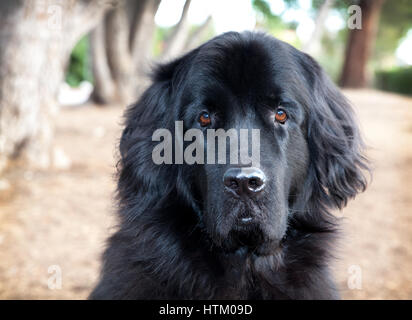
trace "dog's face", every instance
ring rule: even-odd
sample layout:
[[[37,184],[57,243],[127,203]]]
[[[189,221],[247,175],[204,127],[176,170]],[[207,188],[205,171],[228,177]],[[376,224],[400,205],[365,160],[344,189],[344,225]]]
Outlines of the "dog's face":
[[[309,156],[304,108],[300,105],[294,93],[289,90],[288,85],[293,79],[294,73],[284,73],[294,61],[282,49],[259,42],[238,42],[231,46],[223,46],[219,43],[212,43],[201,50],[193,61],[187,77],[187,85],[183,91],[179,114],[182,115],[186,130],[195,128],[203,131],[206,138],[208,129],[222,129],[227,133],[230,129],[237,134],[238,140],[242,139],[240,129],[248,129],[247,146],[250,152],[258,152],[259,163],[240,163],[240,151],[236,150],[238,161],[233,164],[230,157],[230,138],[226,138],[225,163],[219,163],[217,157],[215,163],[208,162],[191,168],[195,182],[194,186],[200,205],[202,218],[208,232],[215,243],[230,251],[245,247],[257,254],[265,254],[277,249],[286,232],[289,207],[303,185],[308,170]],[[214,152],[219,153],[217,140],[204,139],[204,151],[207,155],[211,143],[215,144]],[[258,130],[259,139],[251,141],[252,129]]]
[[[221,105],[222,101],[216,101],[216,108],[203,106],[202,110],[198,112],[198,118],[207,110],[208,115],[212,120],[208,128],[224,129],[226,131],[235,129],[237,133],[242,129],[258,129],[260,137],[258,151],[260,155],[259,166],[252,164],[230,163],[230,157],[228,153],[226,164],[211,164],[199,165],[194,169],[196,177],[195,183],[201,205],[203,222],[215,242],[226,250],[232,251],[240,247],[246,247],[257,254],[265,254],[277,249],[286,232],[289,204],[293,202],[293,198],[300,190],[306,177],[309,159],[307,141],[303,124],[304,118],[304,112],[296,105],[289,104],[280,100],[271,100],[264,102],[250,101],[233,98],[228,105]],[[280,115],[287,118],[281,121],[275,119]],[[205,153],[207,153],[207,145],[211,141],[205,140]],[[228,89],[226,95],[232,95]]]
[[[160,205],[171,206],[173,201],[181,203],[182,198],[189,206],[215,245],[227,251],[234,251],[245,248],[258,255],[272,254],[278,249],[287,231],[291,216],[299,216],[315,225],[322,225],[322,216],[330,208],[340,208],[367,185],[361,169],[368,167],[362,154],[363,147],[351,107],[313,59],[287,44],[268,36],[252,33],[229,33],[215,38],[173,62],[160,66],[154,75],[152,86],[144,93],[140,101],[126,112],[127,122],[120,145],[122,170],[119,182],[120,198],[132,197],[124,203],[139,203],[126,213],[136,215]],[[167,128],[175,134],[175,121],[183,121],[183,133],[195,128],[203,134],[204,164],[191,164],[153,165],[150,152],[153,148],[152,133],[159,128]],[[237,163],[232,161],[232,139],[226,139],[223,163],[218,158],[222,156],[217,139],[212,139],[216,146],[210,148],[209,129],[235,132],[239,140],[236,144]],[[242,160],[242,129],[247,129],[246,148],[252,158],[251,164]],[[207,156],[211,149],[217,154],[212,163]],[[258,130],[259,141],[253,139],[253,130]],[[180,219],[178,224],[188,224],[185,219]]]

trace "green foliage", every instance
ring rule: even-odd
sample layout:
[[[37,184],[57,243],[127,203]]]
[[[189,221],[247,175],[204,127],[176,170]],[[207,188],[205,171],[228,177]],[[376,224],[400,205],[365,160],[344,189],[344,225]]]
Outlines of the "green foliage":
[[[381,10],[378,32],[373,54],[370,60],[370,65],[374,68],[391,61],[395,62],[395,51],[403,37],[412,26],[412,7],[409,0],[386,0]],[[339,33],[335,39],[331,39],[326,32],[322,41],[322,56],[317,58],[325,69],[331,74],[333,79],[337,79],[342,64],[345,44],[349,33],[348,29],[344,27]],[[347,10],[351,4],[359,4],[359,1],[349,0],[336,0],[332,8],[339,13],[346,22],[349,17]],[[312,6],[317,11],[325,0],[312,0]],[[387,86],[401,87],[394,84],[397,80],[387,80],[392,83]],[[398,89],[393,91],[399,92],[406,89]],[[381,71],[376,73],[376,76],[380,75]],[[401,71],[399,77],[403,74]],[[390,71],[396,73],[395,71]]]
[[[412,26],[412,8],[410,0],[386,0],[383,5],[381,11],[377,37],[372,59],[374,64],[379,64],[380,61],[390,56],[394,56],[394,53],[401,40]],[[337,9],[346,22],[349,17],[347,10],[351,4],[359,4],[359,1],[347,0],[336,0],[332,8]],[[320,7],[324,0],[312,0],[312,6],[317,9]],[[344,29],[348,32],[347,28]]]
[[[156,26],[153,43],[152,52],[154,58],[160,57],[164,50],[166,45],[167,45],[167,41],[171,34],[173,30],[174,26],[170,27],[164,27]],[[200,44],[214,37],[216,34],[213,24],[210,24],[197,41],[199,45]],[[189,31],[188,37],[186,40],[188,41],[198,29],[202,27],[202,25],[191,25]]]
[[[257,14],[257,22],[258,26],[266,30],[271,34],[276,35],[281,31],[287,29],[291,29],[295,30],[297,26],[296,23],[286,23],[282,21],[281,16],[276,15],[272,13],[270,6],[267,0],[253,0],[252,3],[254,9]],[[287,7],[293,7],[297,5],[297,0],[284,0]]]
[[[167,38],[170,34],[173,28],[172,27],[166,28],[157,26],[155,30],[153,45],[152,52],[154,57],[159,57],[163,51],[166,43]]]
[[[207,26],[206,30],[203,30],[203,31],[199,38],[196,39],[197,44],[199,45],[211,39],[216,35],[216,31],[214,27],[213,23],[212,23]],[[192,25],[190,28],[188,39],[189,39],[194,36],[194,34],[203,26],[201,25]]]
[[[321,42],[321,51],[315,57],[319,63],[325,70],[327,74],[331,77],[333,81],[338,82],[343,64],[345,52],[345,41],[347,34],[346,29],[342,29],[336,34],[332,34],[325,32]]]
[[[273,14],[267,1],[263,0],[253,0],[253,1],[252,5],[258,16],[257,15],[258,24],[269,32],[273,32],[278,30],[278,29],[282,28],[282,21],[280,17],[276,15]]]
[[[374,56],[375,59],[381,59],[394,54],[394,52],[399,44],[400,40],[404,37],[409,29],[412,28],[412,6],[410,0],[386,0],[382,8]]]
[[[88,36],[85,36],[77,43],[72,52],[70,56],[69,66],[67,70],[65,79],[68,84],[73,87],[77,87],[82,81],[87,81],[92,82],[92,74],[89,61],[90,61],[90,53],[89,49],[90,45],[90,41]]]
[[[412,67],[407,67],[403,68],[397,68],[390,70],[383,70],[375,72],[375,86],[382,90],[388,91],[395,92],[408,95],[412,95]]]

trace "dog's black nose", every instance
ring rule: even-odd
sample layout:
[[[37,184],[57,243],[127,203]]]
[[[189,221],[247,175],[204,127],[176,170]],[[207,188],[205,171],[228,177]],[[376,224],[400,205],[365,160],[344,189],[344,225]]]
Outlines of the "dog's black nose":
[[[265,186],[266,177],[262,170],[258,168],[252,167],[247,167],[245,168],[232,168],[228,169],[224,175],[223,180],[224,184],[226,188],[240,196],[245,194],[250,196],[255,194],[263,190]]]

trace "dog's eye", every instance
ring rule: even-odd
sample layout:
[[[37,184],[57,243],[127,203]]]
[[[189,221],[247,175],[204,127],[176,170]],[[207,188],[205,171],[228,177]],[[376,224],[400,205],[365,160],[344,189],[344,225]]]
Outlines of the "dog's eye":
[[[200,116],[198,122],[199,120],[199,122],[202,127],[206,127],[206,126],[210,125],[211,121],[211,117],[210,117],[209,113],[205,112],[202,112]]]
[[[276,111],[275,118],[276,121],[282,124],[284,124],[286,121],[288,117],[285,111],[286,110],[284,110],[280,108],[279,107]]]

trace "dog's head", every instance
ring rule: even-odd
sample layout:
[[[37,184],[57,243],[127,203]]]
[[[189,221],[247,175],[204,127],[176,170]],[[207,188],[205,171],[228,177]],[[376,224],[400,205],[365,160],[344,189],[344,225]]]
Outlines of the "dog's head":
[[[122,169],[119,186],[120,194],[129,195],[132,188],[143,197],[140,208],[156,207],[160,200],[181,199],[194,210],[210,237],[217,246],[229,251],[247,247],[260,256],[276,251],[287,232],[290,215],[315,215],[329,208],[341,207],[367,185],[360,169],[367,168],[362,153],[362,143],[351,107],[313,59],[283,42],[259,33],[227,33],[212,40],[177,60],[159,67],[155,73],[152,86],[146,91],[138,104],[129,109],[127,116],[128,122],[121,141]],[[163,138],[163,147],[168,143],[173,145],[173,164],[154,164],[152,152],[158,142],[151,141],[153,132],[161,128],[169,129],[172,139]],[[182,121],[181,128],[176,128],[176,121]],[[166,157],[169,152],[164,149],[161,156]],[[220,130],[210,134],[211,129]]]

